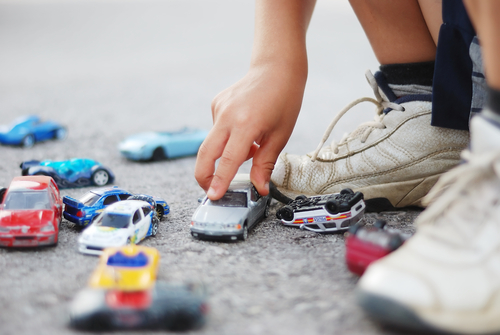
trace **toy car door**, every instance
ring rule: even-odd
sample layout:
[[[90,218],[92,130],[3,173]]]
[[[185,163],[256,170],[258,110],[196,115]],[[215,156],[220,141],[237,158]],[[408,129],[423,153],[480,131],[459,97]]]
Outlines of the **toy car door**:
[[[149,225],[150,223],[149,218],[144,216],[142,211],[141,209],[137,209],[134,214],[132,222],[134,226],[135,230],[135,236],[136,238],[135,243],[137,243],[143,239],[144,239],[149,229]]]
[[[264,203],[262,196],[259,195],[254,186],[250,190],[250,197],[249,206],[251,221],[250,226],[253,226],[264,214],[265,206],[262,206]]]

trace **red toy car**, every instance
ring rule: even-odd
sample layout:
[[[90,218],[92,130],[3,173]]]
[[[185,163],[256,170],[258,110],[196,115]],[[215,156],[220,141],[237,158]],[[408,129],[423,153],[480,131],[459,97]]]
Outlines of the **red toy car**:
[[[56,245],[58,241],[59,226],[62,218],[62,200],[60,196],[58,187],[52,178],[47,176],[21,176],[13,179],[8,189],[0,189],[0,246],[7,247],[34,247],[41,246]]]
[[[383,257],[392,252],[401,246],[409,236],[407,236],[395,231],[391,231],[385,228],[386,222],[382,220],[378,220],[374,225],[369,227],[363,226],[356,224],[350,228],[346,241],[346,262],[349,270],[354,273],[361,276],[369,265],[374,261]]]

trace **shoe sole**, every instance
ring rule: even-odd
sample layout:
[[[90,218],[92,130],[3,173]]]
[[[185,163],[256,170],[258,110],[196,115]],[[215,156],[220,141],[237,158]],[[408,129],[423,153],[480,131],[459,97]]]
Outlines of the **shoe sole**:
[[[416,333],[452,334],[452,333],[441,330],[426,323],[411,310],[404,306],[392,300],[376,295],[359,290],[356,291],[356,299],[358,303],[369,316],[383,325],[402,330],[409,330]]]
[[[376,212],[396,210],[415,209],[421,209],[425,207],[422,203],[423,198],[437,181],[442,174],[438,174],[424,178],[406,181],[375,185],[359,188],[352,187],[347,184],[343,184],[341,188],[351,188],[364,194],[365,202],[367,206],[365,212]],[[318,194],[311,194],[301,193],[279,187],[276,189],[287,197],[293,199],[297,196],[303,194],[307,196],[313,196]],[[382,195],[391,195],[390,197],[380,196]]]

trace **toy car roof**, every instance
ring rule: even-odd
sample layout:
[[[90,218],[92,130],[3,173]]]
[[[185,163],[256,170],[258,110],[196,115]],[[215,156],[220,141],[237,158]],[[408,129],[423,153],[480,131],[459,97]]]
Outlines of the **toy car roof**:
[[[150,204],[144,201],[140,200],[123,200],[125,201],[120,201],[110,205],[109,206],[105,208],[104,212],[107,213],[113,213],[127,215],[131,215],[139,208],[145,205],[150,205]]]
[[[138,291],[151,288],[155,283],[157,270],[160,257],[158,250],[154,248],[134,245],[126,245],[126,246],[111,248],[106,248],[101,255],[99,264],[91,276],[89,282],[89,286],[94,288],[115,289],[126,291]]]
[[[99,188],[88,191],[97,195],[101,196],[105,194],[114,194],[131,193],[129,192],[124,190],[115,186],[116,187]]]
[[[46,189],[50,183],[52,178],[48,176],[19,176],[13,178],[9,187],[10,191],[14,190],[25,189],[39,190]]]

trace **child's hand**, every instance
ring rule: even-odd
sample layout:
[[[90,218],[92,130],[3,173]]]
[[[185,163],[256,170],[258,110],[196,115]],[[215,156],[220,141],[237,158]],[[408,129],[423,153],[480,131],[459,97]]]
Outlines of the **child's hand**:
[[[295,69],[289,64],[254,66],[245,77],[216,96],[212,103],[212,111],[214,126],[200,148],[195,169],[195,177],[210,199],[215,200],[223,196],[242,163],[253,157],[253,161],[250,176],[251,180],[261,195],[267,195],[269,191],[269,182],[271,174],[278,156],[290,137],[300,110],[307,73],[307,64],[301,63]],[[220,158],[219,165],[215,171],[215,161]]]

